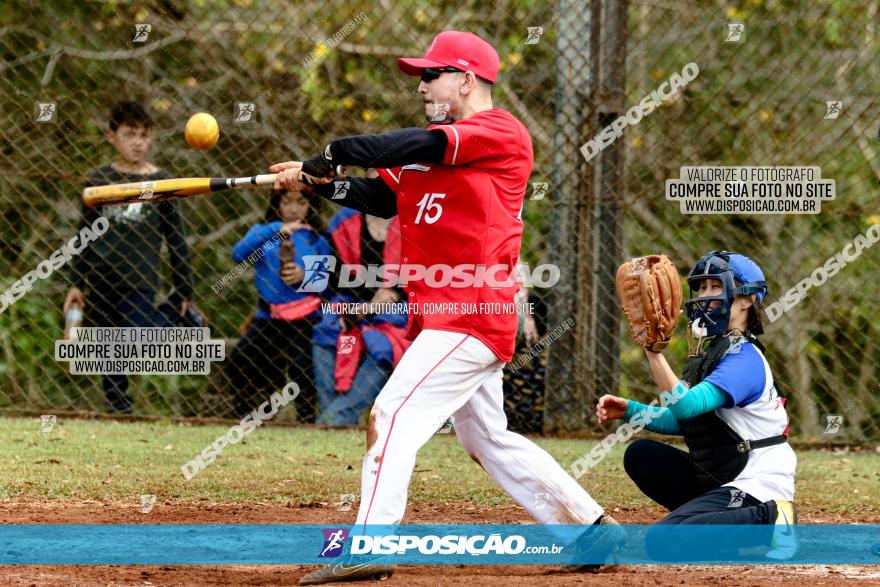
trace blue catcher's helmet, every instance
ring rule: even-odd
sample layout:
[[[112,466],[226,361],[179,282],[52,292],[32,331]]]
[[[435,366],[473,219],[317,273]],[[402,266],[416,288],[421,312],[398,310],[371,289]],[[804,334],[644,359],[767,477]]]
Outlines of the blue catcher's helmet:
[[[699,321],[701,326],[706,329],[706,336],[714,336],[726,333],[732,304],[737,295],[748,295],[755,294],[758,301],[763,301],[767,291],[764,274],[758,265],[747,257],[730,251],[716,250],[706,254],[693,267],[687,277],[691,297],[684,303],[689,322],[694,323]],[[723,293],[717,296],[698,297],[701,281],[714,278],[722,283]],[[716,300],[722,302],[715,308],[710,308],[710,304]]]

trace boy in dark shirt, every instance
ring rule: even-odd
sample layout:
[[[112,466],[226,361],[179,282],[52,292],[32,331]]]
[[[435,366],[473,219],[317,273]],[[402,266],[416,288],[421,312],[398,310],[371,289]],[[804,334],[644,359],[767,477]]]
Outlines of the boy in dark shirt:
[[[90,326],[127,327],[170,326],[161,321],[154,305],[155,297],[159,284],[160,250],[164,239],[169,251],[175,291],[181,315],[191,308],[197,311],[191,301],[193,285],[190,255],[185,238],[185,228],[175,201],[155,204],[135,203],[124,206],[84,208],[80,227],[89,226],[100,216],[108,218],[110,229],[79,256],[72,266],[70,285],[64,305],[65,314],[74,303],[84,308]],[[170,173],[145,160],[151,143],[150,131],[153,121],[141,104],[134,102],[121,102],[112,109],[106,137],[118,152],[114,161],[89,172],[85,186],[92,186],[166,179]],[[110,407],[116,412],[131,412],[133,402],[128,393],[128,378],[124,375],[108,375],[103,378],[105,397]]]

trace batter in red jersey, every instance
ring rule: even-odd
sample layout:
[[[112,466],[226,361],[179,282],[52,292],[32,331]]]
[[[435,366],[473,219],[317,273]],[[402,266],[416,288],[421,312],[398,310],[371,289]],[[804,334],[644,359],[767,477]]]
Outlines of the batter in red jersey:
[[[424,58],[400,58],[397,64],[405,74],[422,77],[418,89],[430,127],[336,139],[319,156],[304,162],[279,163],[270,169],[279,173],[276,186],[294,190],[313,190],[339,204],[381,217],[400,216],[402,276],[412,316],[409,336],[413,341],[374,403],[370,416],[357,526],[400,524],[406,508],[407,493],[418,450],[450,416],[454,416],[455,432],[464,448],[508,494],[540,522],[548,524],[614,524],[595,501],[549,454],[521,435],[508,431],[502,396],[502,368],[513,356],[517,324],[514,300],[518,285],[514,275],[523,231],[521,212],[534,157],[529,132],[512,114],[492,106],[491,89],[498,75],[499,58],[492,46],[471,33],[447,31],[436,36]],[[301,585],[385,577],[393,570],[389,566],[334,564],[302,578]],[[344,188],[327,182],[337,165],[379,168],[379,178],[346,178]],[[429,268],[412,280],[408,266]]]

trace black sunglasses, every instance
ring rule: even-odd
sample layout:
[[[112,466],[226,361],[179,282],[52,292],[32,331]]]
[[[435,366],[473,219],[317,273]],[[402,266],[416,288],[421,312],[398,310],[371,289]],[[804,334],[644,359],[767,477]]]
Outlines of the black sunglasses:
[[[439,78],[442,73],[455,72],[461,73],[462,70],[452,67],[446,67],[444,68],[426,68],[421,70],[421,81],[429,83]]]

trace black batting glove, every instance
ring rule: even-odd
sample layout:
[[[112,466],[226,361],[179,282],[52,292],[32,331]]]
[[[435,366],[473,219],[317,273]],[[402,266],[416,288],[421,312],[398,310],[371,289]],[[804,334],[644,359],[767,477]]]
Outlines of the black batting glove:
[[[302,165],[300,180],[308,185],[318,185],[330,183],[335,175],[332,160],[332,155],[330,151],[330,146],[328,145],[323,154],[304,161]]]

